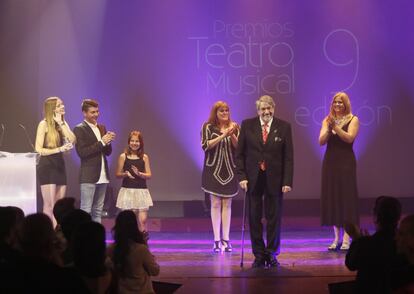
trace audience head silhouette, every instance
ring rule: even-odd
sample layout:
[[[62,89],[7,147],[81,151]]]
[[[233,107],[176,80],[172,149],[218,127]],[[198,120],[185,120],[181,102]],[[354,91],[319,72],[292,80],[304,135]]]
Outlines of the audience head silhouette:
[[[75,198],[71,197],[64,197],[64,198],[57,200],[53,208],[53,214],[58,224],[61,224],[63,217],[75,209]]]
[[[66,239],[70,242],[73,233],[79,225],[83,224],[87,222],[91,221],[91,216],[86,212],[80,209],[75,209],[73,210],[63,217],[61,224],[62,231]]]
[[[22,233],[22,237],[21,244],[24,255],[35,258],[39,258],[49,260],[52,258],[53,250],[54,246],[55,234],[53,227],[52,222],[48,216],[42,213],[38,213],[29,215],[25,218],[23,222]]]
[[[113,257],[114,264],[117,269],[121,274],[125,274],[125,270],[127,262],[127,257],[130,250],[130,246],[131,242],[145,244],[143,234],[139,231],[135,213],[130,210],[125,210],[120,212],[116,218],[115,225],[113,229],[113,234],[115,242],[115,247]]]
[[[399,200],[393,197],[389,196],[379,196],[376,200],[374,208],[374,220],[379,230],[380,229],[390,229],[394,230],[397,228],[399,220],[401,216],[401,204]]]
[[[9,206],[7,207],[0,207],[0,243],[8,243],[10,246],[15,241],[18,229],[22,223],[24,218],[24,213],[21,209],[16,207]]]
[[[105,262],[106,254],[105,231],[104,227],[99,223],[90,221],[78,226],[72,237],[72,247],[75,266],[82,276],[93,278],[101,276],[106,272]]]

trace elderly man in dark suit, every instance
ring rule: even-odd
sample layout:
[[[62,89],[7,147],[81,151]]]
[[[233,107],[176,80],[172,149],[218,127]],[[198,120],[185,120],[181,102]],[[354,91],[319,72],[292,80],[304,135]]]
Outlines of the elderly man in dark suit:
[[[107,132],[105,126],[97,123],[99,113],[98,102],[92,99],[84,99],[82,103],[82,110],[85,120],[74,128],[74,133],[76,137],[76,150],[81,160],[80,177],[81,193],[80,208],[86,212],[91,214],[92,220],[97,222],[101,222],[101,218],[107,184],[109,183],[109,171],[106,156],[110,155],[112,151],[111,143],[115,137],[115,133],[111,132]]]
[[[238,145],[236,152],[236,158],[237,172],[241,188],[247,192],[249,207],[249,223],[252,248],[255,258],[252,268],[275,267],[279,265],[276,257],[279,253],[282,204],[283,194],[291,191],[293,176],[293,148],[291,127],[289,123],[274,116],[275,103],[271,97],[266,95],[259,98],[256,104],[258,116],[242,121]],[[265,220],[267,220],[266,231],[267,245],[263,239],[263,227],[261,221],[264,203]]]

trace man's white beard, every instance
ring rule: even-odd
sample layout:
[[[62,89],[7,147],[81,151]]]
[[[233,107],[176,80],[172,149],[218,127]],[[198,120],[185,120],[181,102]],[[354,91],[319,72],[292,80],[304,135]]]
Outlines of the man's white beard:
[[[271,115],[265,115],[267,116],[263,115],[262,117],[262,120],[267,123],[270,121],[273,116],[273,114],[269,114]]]

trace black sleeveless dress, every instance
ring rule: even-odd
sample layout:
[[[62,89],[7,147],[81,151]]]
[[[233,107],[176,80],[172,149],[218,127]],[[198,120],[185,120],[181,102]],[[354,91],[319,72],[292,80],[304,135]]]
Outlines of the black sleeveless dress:
[[[321,211],[321,225],[331,226],[333,225],[341,227],[347,222],[359,224],[358,199],[358,195],[356,173],[356,161],[353,149],[353,143],[350,144],[345,142],[336,134],[331,134],[328,140],[326,150],[323,161],[322,168]],[[347,132],[350,123],[354,117],[352,117],[350,121],[341,128]]]
[[[65,164],[63,156],[63,153],[58,153],[53,154],[49,155],[41,156],[37,167],[37,172],[38,182],[42,185],[51,184],[62,185],[66,185],[66,177]],[[60,128],[57,125],[56,129],[60,135],[61,141],[57,147],[63,146],[63,135]],[[47,144],[44,142],[44,146]]]
[[[119,191],[116,206],[117,207],[123,210],[129,209],[136,210],[148,210],[150,206],[153,206],[153,202],[151,196],[147,187],[146,180],[139,177],[135,175],[134,179],[127,177],[123,178],[122,186]],[[132,165],[136,166],[140,172],[145,172],[145,163],[142,158],[134,159],[129,159],[126,154],[125,163],[124,161],[123,171],[129,171],[133,176]]]

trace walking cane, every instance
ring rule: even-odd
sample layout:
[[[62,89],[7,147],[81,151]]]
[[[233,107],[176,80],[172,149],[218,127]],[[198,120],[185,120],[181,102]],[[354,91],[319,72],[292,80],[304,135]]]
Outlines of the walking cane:
[[[243,208],[242,225],[241,245],[241,258],[240,267],[243,268],[244,252],[244,236],[245,230],[246,212],[246,208],[247,202],[246,198],[248,197],[247,194],[247,190],[245,190],[244,197]]]

